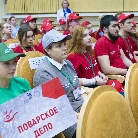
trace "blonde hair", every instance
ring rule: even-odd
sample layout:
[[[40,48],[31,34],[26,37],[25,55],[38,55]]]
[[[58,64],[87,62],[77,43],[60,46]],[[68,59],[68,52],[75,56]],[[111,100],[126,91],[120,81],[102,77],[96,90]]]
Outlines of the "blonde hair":
[[[62,9],[63,7],[63,5],[64,1],[67,1],[68,5],[69,8],[70,4],[69,4],[68,0],[63,0],[61,4]]]
[[[9,25],[11,24],[7,22],[0,25],[0,32],[3,37],[3,34],[5,33],[2,32],[4,28],[5,23],[6,24],[10,24]]]
[[[78,25],[74,27],[71,33],[72,37],[72,39],[67,41],[67,45],[68,55],[74,53],[78,54],[76,53],[81,53],[82,52],[83,44],[84,31],[86,28],[86,27]],[[90,53],[91,55],[93,53],[92,48],[91,46],[87,47],[86,46],[86,51]]]

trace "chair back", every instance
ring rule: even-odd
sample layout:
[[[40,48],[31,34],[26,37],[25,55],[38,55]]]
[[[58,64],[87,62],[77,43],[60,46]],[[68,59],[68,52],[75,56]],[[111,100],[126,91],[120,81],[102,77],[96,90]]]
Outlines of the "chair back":
[[[130,107],[124,97],[120,94],[113,88],[110,86],[100,86],[94,89],[93,88],[93,92],[89,93],[88,97],[85,99],[80,112],[78,121],[77,130],[77,138],[127,138],[135,138],[137,134],[137,127],[132,113]]]
[[[35,72],[35,68],[33,69],[31,69],[29,61],[29,59],[38,58],[36,57],[41,57],[45,56],[45,55],[37,51],[32,51],[24,53],[27,55],[25,57],[21,57],[18,62],[17,65],[15,76],[21,77],[26,79],[26,81],[27,79],[29,83],[31,88],[33,88],[33,77]],[[41,61],[34,61],[36,60],[32,61],[35,67],[36,64],[39,65]]]
[[[136,122],[136,123],[138,127],[138,63],[136,63],[131,66],[130,67],[126,75],[125,84],[125,90],[124,88],[125,92],[125,97],[128,101],[130,106]]]

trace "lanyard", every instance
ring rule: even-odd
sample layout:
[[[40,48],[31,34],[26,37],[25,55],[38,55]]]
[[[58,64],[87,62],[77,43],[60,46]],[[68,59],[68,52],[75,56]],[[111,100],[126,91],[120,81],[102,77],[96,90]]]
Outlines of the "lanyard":
[[[68,73],[67,72],[67,76],[62,70],[59,71],[69,80],[70,84],[74,87],[73,81],[71,79]]]
[[[92,69],[92,74],[94,74],[95,76],[94,70],[94,66],[92,62],[92,58],[90,54],[88,52],[90,59],[91,60],[88,59],[84,53],[82,53],[82,54],[86,60],[87,60],[90,65],[90,66]]]
[[[130,53],[131,47],[129,44],[129,42],[130,42],[128,38],[127,37],[128,41],[127,40],[126,41],[124,37],[120,35],[125,42],[128,48],[128,53]]]
[[[68,73],[67,72],[67,76],[66,73],[61,70],[60,70],[54,65],[46,58],[49,62],[59,70],[68,80],[73,87],[75,86],[73,83],[73,82],[70,77]],[[65,65],[66,69],[67,71],[67,67]]]

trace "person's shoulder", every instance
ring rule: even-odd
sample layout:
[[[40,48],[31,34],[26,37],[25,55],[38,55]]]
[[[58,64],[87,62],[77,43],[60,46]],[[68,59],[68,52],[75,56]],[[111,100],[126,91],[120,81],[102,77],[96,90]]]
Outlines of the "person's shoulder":
[[[125,45],[125,42],[123,37],[119,35],[118,40],[117,38],[117,43],[120,45]]]
[[[97,40],[94,48],[101,47],[101,45],[105,45],[107,42],[108,41],[106,37],[104,36],[103,36]]]
[[[98,39],[96,43],[102,43],[106,41],[107,41],[107,37],[103,36],[102,37]]]
[[[71,68],[75,69],[74,68],[74,67],[71,61],[67,60],[64,61],[66,62],[68,67]]]
[[[73,58],[78,57],[78,54],[72,53],[68,55],[67,60],[69,58]]]
[[[15,84],[21,83],[22,84],[27,83],[29,82],[25,79],[20,77],[15,76],[15,77],[11,79],[11,83],[17,83]]]
[[[51,65],[49,61],[48,61],[46,57],[45,57],[43,61],[41,63],[36,69],[36,72],[42,73],[43,71],[48,70],[51,66],[49,65]]]
[[[70,29],[69,31],[68,29],[64,31],[63,35],[70,35]]]
[[[16,53],[23,53],[23,50],[19,44],[18,46],[17,46],[12,50]]]

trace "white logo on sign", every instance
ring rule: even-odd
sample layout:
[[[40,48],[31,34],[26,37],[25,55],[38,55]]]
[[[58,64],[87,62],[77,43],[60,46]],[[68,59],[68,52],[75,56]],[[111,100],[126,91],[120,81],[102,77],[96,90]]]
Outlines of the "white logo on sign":
[[[11,52],[11,49],[9,48],[5,50],[5,53],[7,53]]]

